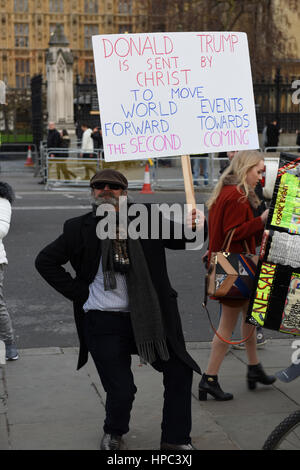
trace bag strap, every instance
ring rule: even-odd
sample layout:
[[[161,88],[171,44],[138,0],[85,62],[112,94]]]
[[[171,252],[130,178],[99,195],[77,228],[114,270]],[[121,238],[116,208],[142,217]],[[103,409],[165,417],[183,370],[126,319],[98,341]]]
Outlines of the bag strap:
[[[250,254],[251,254],[249,247],[246,240],[243,240],[244,246],[245,244],[246,252]]]
[[[227,232],[224,242],[222,246],[221,251],[230,252],[230,246],[232,242],[233,237],[236,227]],[[243,240],[244,245],[247,253],[251,254],[250,253],[249,247],[246,241],[247,240]]]
[[[235,228],[234,228],[227,232],[225,239],[221,248],[221,251],[229,252],[230,247],[235,230]]]
[[[251,337],[254,332],[254,331],[256,328],[257,327],[253,326],[251,333],[245,338],[241,340],[237,341],[231,341],[227,340],[220,335],[215,328],[210,317],[209,310],[208,312],[207,305],[207,293],[205,293],[205,297],[204,301],[202,305],[203,307],[206,311],[211,327],[218,338],[222,341],[227,344],[233,345],[237,345],[245,342]]]

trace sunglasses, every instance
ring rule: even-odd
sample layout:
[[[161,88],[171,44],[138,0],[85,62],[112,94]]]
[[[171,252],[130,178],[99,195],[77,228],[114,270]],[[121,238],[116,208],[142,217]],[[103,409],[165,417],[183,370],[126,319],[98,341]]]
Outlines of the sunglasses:
[[[119,190],[124,188],[120,185],[116,183],[98,182],[96,182],[91,185],[92,190],[93,189],[103,190],[107,185],[111,190]]]

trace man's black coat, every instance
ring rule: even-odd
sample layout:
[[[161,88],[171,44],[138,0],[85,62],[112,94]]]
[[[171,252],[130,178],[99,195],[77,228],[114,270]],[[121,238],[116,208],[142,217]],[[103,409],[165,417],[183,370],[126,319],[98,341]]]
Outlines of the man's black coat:
[[[48,131],[47,142],[47,148],[59,148],[61,147],[62,139],[60,134],[57,129],[51,129]]]
[[[89,295],[89,284],[93,282],[98,270],[101,254],[101,242],[96,233],[96,226],[100,219],[95,217],[91,212],[82,216],[68,220],[64,225],[63,234],[40,252],[36,259],[36,268],[48,283],[64,296],[73,301],[75,321],[80,343],[80,348],[77,369],[81,368],[87,361],[88,353],[83,334],[83,321],[85,313],[82,308]],[[185,249],[186,239],[172,239],[172,233],[175,229],[172,223],[170,239],[140,239],[153,284],[159,298],[167,338],[177,356],[200,374],[200,368],[186,351],[185,344],[177,302],[177,293],[171,286],[167,271],[165,252],[165,248],[176,249]],[[70,261],[76,275],[75,279],[61,266]],[[150,214],[150,205],[146,205]]]
[[[267,142],[266,147],[277,147],[278,145],[280,132],[277,126],[271,123],[267,126]]]

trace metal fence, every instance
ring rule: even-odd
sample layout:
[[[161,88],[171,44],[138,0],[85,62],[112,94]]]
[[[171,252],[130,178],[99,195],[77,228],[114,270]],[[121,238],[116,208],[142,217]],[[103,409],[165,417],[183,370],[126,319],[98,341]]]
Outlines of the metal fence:
[[[98,152],[89,152],[89,158],[83,158],[81,152],[77,149],[50,149],[46,149],[46,165],[44,171],[44,175],[47,189],[54,187],[64,187],[71,184],[77,187],[87,187],[90,179],[100,168],[102,159],[99,156]]]
[[[106,163],[104,159],[103,151],[96,151],[85,154],[78,148],[63,149],[59,148],[47,149],[43,143],[40,150],[41,157],[40,163],[41,165],[39,172],[44,180],[47,189],[63,190],[67,187],[73,190],[78,190],[89,187],[89,182],[94,173],[99,170],[105,168],[113,168],[125,173],[129,180],[129,187],[134,189],[139,187],[143,182],[144,162],[138,161]]]
[[[129,184],[129,189],[139,189],[143,187],[146,163],[148,163],[151,183],[152,188],[158,190],[184,190],[184,185],[181,162],[181,156],[145,160],[123,161],[109,163],[104,160],[103,151],[89,153],[91,158],[82,158],[82,154],[79,148],[61,149],[47,149],[43,143],[40,152],[41,157],[40,162],[41,166],[40,173],[44,180],[47,189],[64,190],[68,188],[76,191],[88,188],[90,179],[95,172],[104,168],[113,168],[119,170],[127,177]],[[215,152],[202,157],[190,156],[193,175],[194,188],[209,191],[214,187],[220,177],[222,167],[229,162],[227,157],[221,157]],[[264,155],[265,159],[279,157],[281,151],[300,152],[300,147],[292,146],[268,147],[263,150],[259,149]]]
[[[266,147],[264,148],[264,152],[279,152],[292,151],[293,153],[296,152],[296,153],[300,152],[300,147],[296,146],[279,146],[275,147]]]
[[[95,152],[90,152],[90,158],[83,158],[81,151],[77,148],[64,149],[58,148],[48,150],[43,142],[40,149],[40,168],[39,172],[44,180],[47,189],[63,190],[67,187],[76,190],[88,187],[90,179],[95,172],[103,168],[113,168],[118,170],[125,174],[129,183],[129,189],[141,189],[144,183],[145,171],[145,166],[148,162],[151,184],[154,189],[159,189],[180,190],[184,188],[184,183],[182,174],[181,157],[172,157],[130,161],[122,161],[110,163],[104,161],[103,151]],[[221,161],[228,160],[227,158],[218,158],[213,153],[206,157],[195,157],[191,156],[191,164],[194,171],[194,185],[197,187],[211,188],[218,177]]]

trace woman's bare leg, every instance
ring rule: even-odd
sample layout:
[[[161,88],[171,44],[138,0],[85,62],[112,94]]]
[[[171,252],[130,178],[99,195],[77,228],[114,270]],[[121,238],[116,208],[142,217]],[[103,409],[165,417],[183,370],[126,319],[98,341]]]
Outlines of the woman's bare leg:
[[[231,337],[236,325],[241,309],[241,307],[230,307],[222,304],[221,316],[219,326],[217,332],[225,339],[229,341]],[[219,339],[217,335],[215,335],[212,342],[212,348],[210,356],[206,373],[208,375],[218,375],[219,370],[225,356],[228,348],[228,344]]]
[[[248,307],[248,301],[247,303],[243,308],[243,319],[241,327],[241,333],[243,338],[247,338],[251,332],[252,330],[253,332],[251,336],[245,343],[246,351],[249,365],[255,365],[259,363],[259,360],[257,355],[256,340],[256,328],[252,325],[245,323],[246,316]]]

